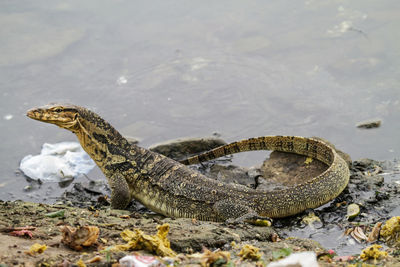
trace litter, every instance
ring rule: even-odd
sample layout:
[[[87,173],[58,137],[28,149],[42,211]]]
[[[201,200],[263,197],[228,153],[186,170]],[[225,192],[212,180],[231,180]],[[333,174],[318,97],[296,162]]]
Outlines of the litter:
[[[76,177],[80,174],[87,174],[96,165],[90,157],[82,148],[78,142],[61,142],[60,143],[50,144],[47,143],[43,144],[42,149],[40,154],[35,156],[29,155],[24,157],[21,161],[20,168],[25,175],[35,180],[40,180],[44,182],[58,182],[65,181],[67,178],[72,179]]]
[[[143,255],[136,254],[134,255],[128,255],[124,257],[119,260],[120,265],[126,267],[161,267],[165,266],[164,264],[159,261],[156,257]]]
[[[267,267],[287,267],[291,266],[312,267],[317,267],[319,266],[317,261],[316,254],[313,252],[301,252],[297,253],[294,253],[285,258],[281,260],[269,263]]]
[[[74,250],[79,251],[83,249],[83,247],[88,247],[92,245],[97,243],[97,238],[98,240],[100,229],[96,226],[80,226],[76,228],[69,226],[60,226],[60,230],[62,233],[62,237],[61,242],[67,246]]]
[[[173,257],[177,255],[170,247],[170,241],[166,238],[169,231],[169,224],[166,223],[157,227],[158,231],[156,235],[150,235],[144,234],[144,232],[138,229],[134,229],[134,231],[127,229],[122,232],[121,236],[127,243],[122,245],[118,245],[113,248],[116,250],[124,251],[129,250],[146,250],[150,252],[154,253],[160,256],[168,256]]]

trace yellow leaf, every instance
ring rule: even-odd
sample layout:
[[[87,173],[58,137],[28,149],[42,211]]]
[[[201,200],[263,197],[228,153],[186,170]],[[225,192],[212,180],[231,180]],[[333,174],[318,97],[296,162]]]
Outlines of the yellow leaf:
[[[242,260],[247,259],[256,260],[260,259],[261,255],[259,252],[259,248],[253,246],[248,244],[245,244],[242,248],[238,255],[241,256]]]
[[[167,256],[172,257],[177,255],[170,247],[170,243],[167,237],[169,230],[169,224],[164,224],[157,227],[158,231],[157,234],[152,236],[144,234],[142,230],[136,229],[133,231],[127,229],[121,232],[121,237],[128,243],[124,244],[115,246],[114,249],[119,250],[139,250],[143,249],[148,251],[153,252],[160,256]]]
[[[369,259],[373,259],[375,260],[380,258],[381,257],[385,258],[388,254],[386,251],[380,251],[379,249],[383,246],[374,244],[374,245],[368,247],[363,250],[360,256],[360,258],[364,260],[365,261]]]
[[[24,252],[32,256],[36,254],[40,254],[44,252],[47,248],[48,247],[44,244],[42,245],[38,243],[33,244],[30,248],[29,251]]]
[[[307,165],[311,163],[313,160],[313,158],[309,157],[307,157],[304,163]]]
[[[79,267],[86,267],[86,265],[81,258],[77,263],[76,261],[76,265]]]

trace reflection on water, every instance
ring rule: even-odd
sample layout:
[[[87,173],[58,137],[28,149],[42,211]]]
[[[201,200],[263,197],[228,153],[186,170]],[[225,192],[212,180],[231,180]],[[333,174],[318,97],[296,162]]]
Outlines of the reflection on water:
[[[217,131],[228,141],[254,136],[280,134],[312,136],[321,136],[331,141],[354,158],[369,157],[376,159],[394,158],[400,156],[400,142],[396,135],[400,128],[399,35],[400,18],[398,1],[306,1],[302,2],[228,1],[192,3],[180,1],[141,3],[120,0],[116,1],[97,1],[5,2],[0,3],[0,86],[1,90],[0,107],[0,176],[0,199],[29,198],[39,201],[43,200],[43,194],[27,195],[21,190],[26,182],[14,173],[24,155],[39,153],[42,143],[76,140],[74,136],[66,131],[27,119],[24,114],[28,108],[50,102],[68,102],[89,107],[102,115],[124,134],[139,138],[144,146],[172,138],[192,136],[208,136]],[[383,119],[381,128],[368,131],[356,129],[354,124],[372,118]],[[59,193],[55,188],[44,188],[49,199]],[[258,164],[250,156],[242,164]],[[100,178],[102,174],[96,169],[89,175]]]

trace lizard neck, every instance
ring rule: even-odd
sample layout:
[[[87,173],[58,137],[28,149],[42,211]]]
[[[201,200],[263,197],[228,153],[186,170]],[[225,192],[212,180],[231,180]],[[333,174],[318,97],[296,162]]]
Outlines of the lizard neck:
[[[135,161],[135,156],[140,148],[134,145],[129,143],[127,139],[122,136],[118,131],[98,115],[88,110],[84,110],[83,114],[81,114],[78,121],[79,125],[78,129],[75,133],[79,139],[80,143],[83,148],[97,164],[107,177],[116,171],[122,171],[131,168],[131,170],[135,169],[132,163]]]

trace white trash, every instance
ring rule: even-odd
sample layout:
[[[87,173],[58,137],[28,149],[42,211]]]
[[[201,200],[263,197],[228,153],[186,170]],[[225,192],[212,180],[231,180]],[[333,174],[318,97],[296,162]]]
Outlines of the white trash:
[[[294,253],[283,259],[278,261],[269,263],[266,267],[285,267],[291,266],[312,267],[317,267],[319,266],[317,260],[316,254],[313,252],[301,252],[297,253]]]
[[[165,267],[165,265],[159,261],[156,257],[136,254],[138,255],[128,255],[124,257],[119,260],[119,264],[125,267]]]
[[[39,179],[45,182],[59,182],[65,180],[65,178],[72,178],[76,177],[80,174],[87,174],[96,165],[90,157],[83,149],[79,143],[75,142],[60,142],[62,143],[51,144],[45,143],[42,147],[41,153],[35,156],[29,155],[24,157],[21,161],[20,168],[24,174],[32,179],[37,180]]]

